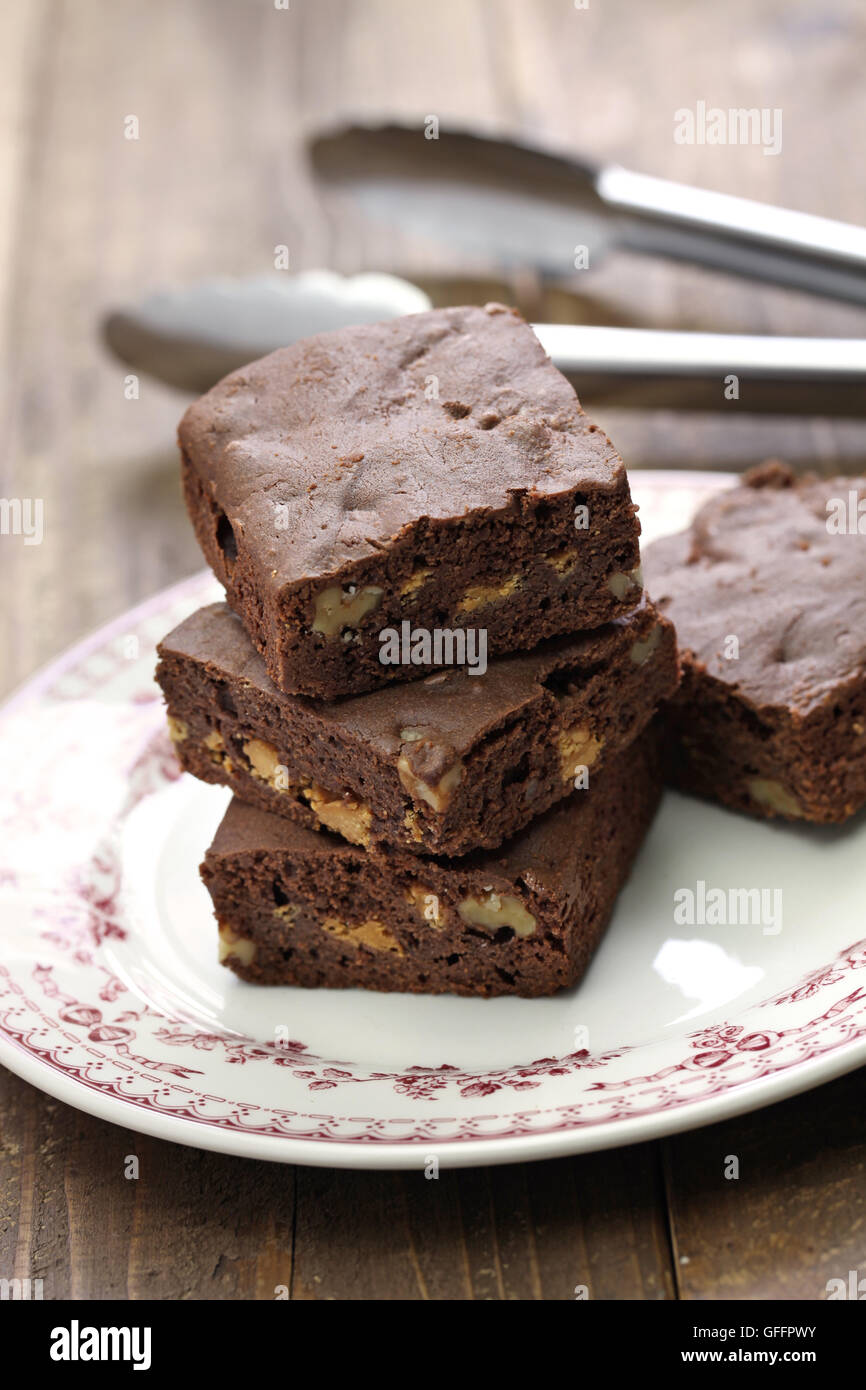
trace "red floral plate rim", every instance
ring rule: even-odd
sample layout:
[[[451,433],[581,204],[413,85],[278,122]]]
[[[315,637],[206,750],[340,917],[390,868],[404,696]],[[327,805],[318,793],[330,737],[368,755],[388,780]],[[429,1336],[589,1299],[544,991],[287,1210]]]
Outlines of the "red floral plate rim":
[[[755,1022],[726,1022],[688,1034],[688,1050],[646,1073],[629,1074],[622,1066],[634,1047],[594,1055],[585,1050],[479,1074],[449,1066],[358,1073],[309,1054],[302,1042],[281,1048],[249,1038],[190,1029],[154,1010],[111,1010],[125,986],[102,965],[101,1004],[81,1000],[57,983],[53,967],[35,963],[26,984],[4,965],[0,967],[0,1061],[47,1093],[107,1120],[178,1142],[261,1158],[338,1166],[409,1167],[422,1165],[432,1153],[450,1165],[513,1161],[620,1145],[716,1121],[800,1092],[866,1063],[866,988],[856,984],[856,973],[866,965],[866,942],[858,942],[750,1011]],[[281,1108],[220,1097],[189,1084],[196,1069],[140,1056],[130,1045],[141,1034],[166,1046],[221,1052],[224,1062],[285,1067],[308,1092],[353,1092],[360,1083],[406,1098],[407,1109],[437,1101],[435,1113],[364,1115]],[[209,581],[198,574],[150,598],[80,642],[23,685],[0,710],[0,738],[10,716],[49,693],[63,677],[158,615],[194,603]],[[439,1115],[438,1101],[529,1095],[550,1080],[565,1076],[588,1082],[571,1104]],[[635,489],[690,489],[697,498],[726,481],[723,475],[636,474]],[[157,751],[155,777],[170,780],[174,774]],[[604,1079],[615,1063],[617,1075]]]

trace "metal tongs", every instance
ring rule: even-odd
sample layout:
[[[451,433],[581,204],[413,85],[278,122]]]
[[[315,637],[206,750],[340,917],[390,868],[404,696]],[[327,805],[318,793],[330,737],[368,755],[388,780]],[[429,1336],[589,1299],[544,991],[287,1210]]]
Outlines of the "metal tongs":
[[[546,281],[573,279],[576,253],[585,252],[593,265],[611,248],[692,262],[866,307],[866,229],[736,198],[471,133],[439,130],[437,139],[426,139],[423,128],[353,125],[319,135],[309,143],[313,169],[324,185],[349,193],[367,215],[457,249],[513,275],[528,271]],[[861,339],[784,337],[536,323],[534,329],[554,361],[588,398],[626,399],[622,403],[724,408],[723,381],[736,377],[738,408],[866,416],[866,341]],[[228,371],[284,344],[322,329],[423,309],[430,302],[417,287],[389,276],[342,277],[318,272],[208,283],[152,296],[140,306],[111,314],[103,327],[108,345],[125,363],[184,389],[203,391]]]
[[[550,276],[572,275],[576,249],[587,248],[593,263],[612,248],[690,262],[866,306],[866,229],[737,197],[709,192],[609,165],[602,165],[537,148],[457,130],[438,130],[435,139],[426,139],[424,129],[393,125],[342,127],[315,137],[308,146],[315,174],[324,182],[347,189],[369,215],[508,266],[530,267]]]

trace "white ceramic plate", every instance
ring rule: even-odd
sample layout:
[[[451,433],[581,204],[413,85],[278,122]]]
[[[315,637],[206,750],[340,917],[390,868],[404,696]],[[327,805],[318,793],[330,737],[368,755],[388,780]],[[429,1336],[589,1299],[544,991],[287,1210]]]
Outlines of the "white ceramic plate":
[[[765,825],[668,793],[591,970],[577,989],[549,1000],[435,998],[250,986],[216,964],[216,928],[196,869],[222,813],[228,794],[177,774],[153,677],[155,642],[187,613],[220,594],[210,575],[199,575],[164,592],[81,644],[19,691],[0,718],[0,907],[0,1061],[56,1098],[113,1122],[179,1143],[272,1160],[361,1167],[416,1167],[435,1154],[443,1165],[509,1162],[620,1145],[711,1122],[805,1090],[866,1062],[866,821],[833,830]],[[684,526],[701,499],[732,480],[725,475],[639,473],[632,478],[647,538]],[[674,894],[701,882],[720,888],[764,889],[783,911],[776,933],[768,913],[751,925],[678,925]]]

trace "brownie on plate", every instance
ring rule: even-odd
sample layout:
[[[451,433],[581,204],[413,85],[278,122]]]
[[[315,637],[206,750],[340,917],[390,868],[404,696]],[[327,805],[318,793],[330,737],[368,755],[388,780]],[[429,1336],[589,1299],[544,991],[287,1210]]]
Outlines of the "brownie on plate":
[[[625,617],[576,638],[555,639],[530,653],[501,658],[477,679],[454,667],[420,681],[326,703],[277,692],[237,616],[224,604],[211,605],[186,620],[160,643],[157,676],[166,697],[170,729],[182,768],[206,781],[229,784],[241,799],[314,827],[322,825],[363,846],[385,841],[419,853],[459,855],[476,848],[496,846],[558,800],[637,736],[678,682],[673,626],[644,603]]]
[[[650,730],[629,749],[609,762],[587,790],[574,793],[496,851],[482,851],[459,859],[422,859],[403,850],[366,851],[327,833],[318,833],[233,798],[201,869],[219,922],[220,958],[244,979],[258,983],[476,995],[546,995],[575,983],[585,970],[655,812],[661,790],[655,736]]]
[[[668,774],[680,787],[757,816],[841,823],[866,803],[866,479],[798,479],[784,466],[774,462],[751,472],[741,485],[704,504],[689,531],[654,543],[645,550],[647,581],[655,603],[675,623],[683,668],[682,685],[668,709],[671,738]]]
[[[330,698],[417,679],[437,669],[436,650],[480,673],[486,661],[562,633],[596,627],[633,608],[640,596],[639,529],[624,467],[606,434],[587,419],[574,392],[520,316],[502,306],[451,308],[322,334],[273,353],[224,379],[185,413],[179,431],[186,499],[198,541],[281,691]]]

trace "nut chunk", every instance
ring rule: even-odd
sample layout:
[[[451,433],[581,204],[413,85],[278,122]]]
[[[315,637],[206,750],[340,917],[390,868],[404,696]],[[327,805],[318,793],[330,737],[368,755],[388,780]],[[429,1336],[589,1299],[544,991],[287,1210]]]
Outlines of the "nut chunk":
[[[199,542],[280,691],[329,698],[422,678],[436,668],[419,657],[404,665],[382,663],[380,635],[409,619],[421,631],[484,629],[490,657],[526,649],[559,633],[596,628],[640,602],[639,529],[624,467],[608,437],[587,419],[570,384],[553,366],[530,327],[514,312],[499,305],[451,308],[325,333],[278,351],[228,376],[186,412],[179,429],[186,500]]]
[[[477,995],[547,995],[578,981],[604,931],[614,903],[653,816],[661,790],[656,734],[651,729],[593,778],[592,786],[540,817],[499,850],[479,852],[462,859],[421,859],[404,850],[370,851],[233,800],[201,868],[223,930],[223,961],[244,979],[262,983]]]
[[[503,657],[478,678],[454,668],[421,681],[387,688],[328,704],[277,692],[238,617],[222,603],[194,613],[160,643],[157,677],[165,694],[181,767],[206,781],[225,783],[242,799],[310,826],[323,826],[360,845],[395,845],[418,854],[456,855],[498,845],[575,788],[577,774],[586,768],[595,776],[647,726],[658,704],[676,689],[677,669],[673,627],[647,604],[591,633],[549,641],[530,653]]]

